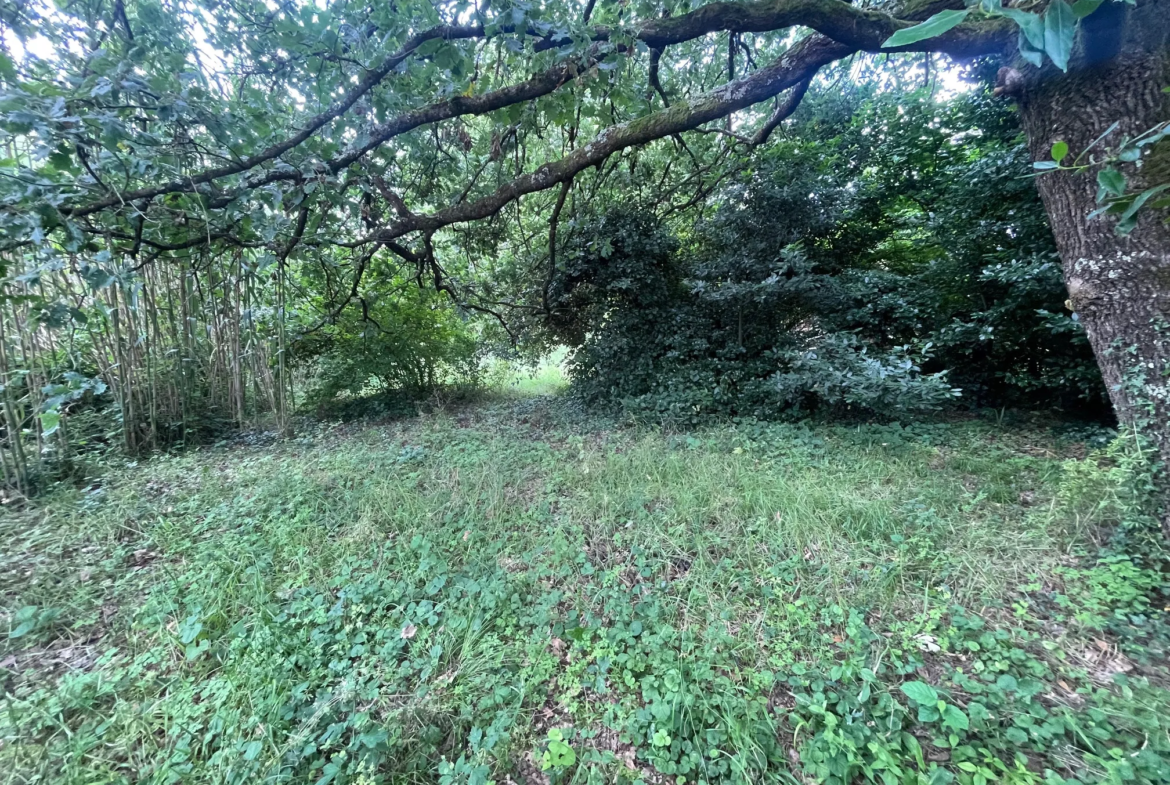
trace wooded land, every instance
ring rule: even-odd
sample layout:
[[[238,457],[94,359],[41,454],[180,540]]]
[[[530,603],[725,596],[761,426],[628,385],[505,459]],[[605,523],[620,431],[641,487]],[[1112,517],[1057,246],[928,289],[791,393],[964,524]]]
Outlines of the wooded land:
[[[0,1],[0,521],[3,528],[0,779],[15,782],[842,782],[1170,782],[1166,661],[1170,482],[1170,0],[570,0],[55,0]]]

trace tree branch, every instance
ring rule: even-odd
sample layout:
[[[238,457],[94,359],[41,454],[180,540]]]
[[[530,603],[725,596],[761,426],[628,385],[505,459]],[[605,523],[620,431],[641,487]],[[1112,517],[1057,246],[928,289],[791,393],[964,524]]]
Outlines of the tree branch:
[[[409,219],[403,219],[359,242],[386,242],[416,231],[431,233],[448,225],[487,218],[521,196],[550,188],[601,162],[618,151],[693,129],[727,114],[767,99],[812,77],[818,69],[855,51],[851,47],[821,36],[814,36],[803,41],[772,64],[748,76],[693,99],[630,122],[609,127],[591,142],[558,161],[548,163],[507,183],[492,194],[475,201],[452,206],[428,215],[417,215]]]
[[[538,98],[553,92],[599,62],[607,53],[595,49],[583,60],[567,61],[527,80],[498,90],[474,96],[459,96],[404,113],[370,130],[364,144],[350,149],[317,167],[323,173],[336,174],[393,138],[423,126],[465,115],[480,115]],[[211,206],[222,207],[249,191],[274,182],[301,180],[306,174],[297,169],[267,172],[250,180],[234,191],[215,195]],[[191,183],[185,183],[182,190],[192,191]]]
[[[443,26],[435,27],[411,37],[397,52],[389,56],[377,67],[368,71],[354,88],[327,110],[310,119],[300,132],[249,157],[233,163],[161,185],[123,193],[120,200],[116,194],[79,207],[63,207],[61,211],[67,215],[84,216],[125,202],[192,190],[195,186],[247,171],[276,158],[301,144],[323,126],[344,114],[364,95],[370,91],[424,42],[438,38],[449,40],[483,36],[482,26]]]
[[[909,46],[886,50],[881,45],[897,30],[914,25],[915,21],[905,21],[885,12],[852,5],[841,0],[760,0],[756,2],[726,0],[707,4],[687,14],[652,21],[642,26],[635,36],[652,48],[660,48],[698,38],[711,32],[726,31],[730,33],[767,32],[798,26],[808,27],[835,41],[866,51],[936,51],[967,58],[1007,44],[1012,28],[1008,20],[963,24],[940,36]],[[904,13],[906,20],[922,16],[921,3],[911,3]],[[930,6],[931,13],[945,6],[963,7],[961,3],[947,2]]]
[[[555,274],[556,240],[559,218],[572,185],[573,179],[564,180],[549,222],[549,236],[548,240],[549,252],[549,258],[547,274],[542,293],[542,303],[545,313],[549,312],[549,294]]]
[[[778,106],[773,114],[751,139],[750,143],[753,148],[765,143],[773,131],[798,108],[811,83],[811,77],[794,86],[785,100]]]
[[[842,0],[741,0],[709,3],[687,14],[645,22],[634,33],[635,38],[658,50],[718,31],[734,33],[775,31],[795,26],[810,27],[852,51],[937,51],[962,58],[1002,50],[1013,38],[1010,19],[964,23],[940,36],[893,50],[881,50],[881,45],[893,32],[913,24],[885,13],[848,4]],[[61,207],[62,214],[82,216],[127,203],[173,193],[199,191],[199,186],[253,169],[297,147],[325,125],[342,116],[424,42],[438,38],[447,40],[485,37],[482,25],[454,26],[443,25],[415,35],[379,65],[365,73],[357,85],[326,111],[310,119],[300,132],[249,157],[178,180],[104,197],[87,204]],[[567,80],[567,63],[517,85],[479,96],[459,97],[406,113],[375,129],[367,143],[328,163],[328,168],[335,173],[391,138],[416,127],[465,114],[479,114],[544,95]],[[298,179],[299,172],[274,172],[244,185],[244,190],[280,180]],[[536,44],[537,51],[562,46],[568,39],[543,37]],[[613,31],[595,27],[594,39],[608,40]],[[214,205],[224,205],[232,199],[215,198]],[[915,8],[906,18],[921,16],[921,9]],[[929,9],[957,3],[945,0]]]
[[[301,240],[304,234],[306,228],[309,215],[309,208],[307,204],[303,204],[299,210],[297,219],[292,236],[282,249],[277,263],[282,267]]]

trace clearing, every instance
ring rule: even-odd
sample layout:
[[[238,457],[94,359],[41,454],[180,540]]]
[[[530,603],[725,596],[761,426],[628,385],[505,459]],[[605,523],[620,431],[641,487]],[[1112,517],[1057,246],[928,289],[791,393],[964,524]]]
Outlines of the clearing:
[[[1110,495],[1110,461],[1089,454],[1092,434],[1001,427],[976,421],[898,426],[730,425],[685,433],[619,426],[585,416],[558,399],[528,398],[458,407],[405,420],[321,425],[284,443],[257,437],[114,469],[105,481],[3,515],[2,590],[11,633],[0,649],[4,696],[0,726],[0,779],[9,782],[648,782],[917,782],[1166,781],[1170,703],[1161,663],[1144,598],[1156,578],[1125,559],[1096,560],[1095,533],[1120,506]]]

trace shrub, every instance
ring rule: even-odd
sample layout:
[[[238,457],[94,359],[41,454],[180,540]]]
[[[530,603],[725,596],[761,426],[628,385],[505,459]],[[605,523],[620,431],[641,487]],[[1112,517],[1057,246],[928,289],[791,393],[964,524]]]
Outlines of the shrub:
[[[381,393],[407,400],[423,398],[444,387],[468,387],[477,384],[479,372],[478,344],[470,326],[440,294],[409,287],[394,298],[386,298],[348,310],[334,323],[302,336],[292,348],[296,362],[308,378],[307,403],[315,406]]]
[[[562,313],[559,338],[575,346],[569,370],[577,392],[589,403],[617,405],[637,416],[693,422],[712,416],[746,416],[768,419],[817,413],[842,414],[932,408],[957,395],[941,373],[922,375],[909,347],[878,348],[851,334],[820,329],[821,314],[839,311],[847,301],[847,292],[797,244],[777,245],[784,240],[826,228],[824,212],[784,208],[785,202],[799,202],[808,187],[792,183],[773,189],[771,180],[762,180],[736,196],[685,253],[666,229],[645,215],[614,211],[596,221],[588,240],[574,250],[557,290]],[[799,225],[783,225],[772,235],[750,228],[766,210]],[[757,238],[742,245],[732,241],[740,233]]]
[[[773,378],[781,398],[794,410],[800,411],[827,407],[876,411],[908,411],[934,409],[957,398],[961,392],[946,381],[947,371],[924,375],[909,346],[897,347],[880,354],[871,354],[866,346],[849,334],[830,334],[810,348],[781,352],[778,356],[786,368]]]
[[[1012,115],[983,92],[943,103],[922,95],[913,114],[879,95],[796,142],[780,142],[761,155],[755,167],[712,197],[715,209],[708,219],[676,227],[655,220],[652,212],[620,207],[576,224],[551,287],[555,339],[574,348],[570,370],[576,390],[586,401],[620,406],[639,415],[689,420],[715,415],[772,418],[807,414],[862,415],[934,408],[946,404],[1072,408],[1088,414],[1107,412],[1103,384],[1082,327],[1064,307],[1065,293],[1055,247],[1032,182],[1018,176],[1030,167]],[[811,144],[825,163],[821,169],[807,167]]]
[[[830,160],[851,162],[847,175],[855,178],[857,197],[850,202],[825,253],[841,272],[841,283],[853,297],[850,307],[832,318],[836,328],[858,330],[866,339],[883,347],[911,341],[934,344],[927,371],[950,369],[950,381],[964,390],[964,400],[973,406],[1060,407],[1094,414],[1108,411],[1105,389],[1082,326],[1068,310],[1058,254],[1033,182],[1020,174],[1030,171],[1030,159],[1012,112],[987,91],[979,91],[943,104],[919,95],[915,111],[905,112],[879,97],[861,107],[841,134],[827,144],[839,153]]]

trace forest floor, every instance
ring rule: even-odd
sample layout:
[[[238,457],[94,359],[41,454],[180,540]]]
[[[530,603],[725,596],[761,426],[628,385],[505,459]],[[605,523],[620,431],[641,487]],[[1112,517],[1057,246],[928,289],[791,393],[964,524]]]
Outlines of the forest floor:
[[[24,510],[0,513],[0,688],[0,781],[72,783],[435,782],[949,782],[1170,781],[1170,715],[1159,607],[1147,607],[1159,577],[1122,556],[1103,557],[1095,538],[1112,513],[1108,468],[1081,435],[976,422],[890,426],[732,425],[686,432],[618,426],[582,415],[558,398],[503,399],[394,421],[318,424],[291,440],[252,439],[116,467],[88,487],[58,491]]]

